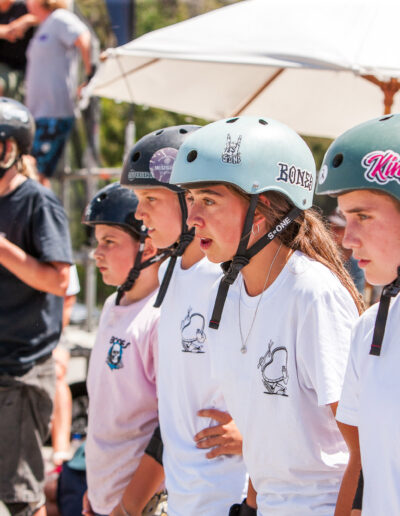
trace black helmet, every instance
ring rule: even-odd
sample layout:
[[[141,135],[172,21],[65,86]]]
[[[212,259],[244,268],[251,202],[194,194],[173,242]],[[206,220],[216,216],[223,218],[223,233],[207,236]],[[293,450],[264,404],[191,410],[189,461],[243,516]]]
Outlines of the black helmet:
[[[189,230],[186,222],[187,216],[187,209],[184,191],[181,187],[169,183],[172,170],[179,148],[188,135],[201,127],[196,125],[181,125],[160,129],[141,138],[133,147],[125,160],[121,177],[121,184],[135,188],[165,187],[177,193],[180,205],[182,219],[181,232],[178,242],[171,247],[171,259],[162,281],[154,307],[159,307],[164,299],[173,272],[177,257],[182,255],[194,237],[194,229]]]
[[[146,232],[142,222],[137,220],[135,216],[138,201],[133,191],[127,188],[123,187],[117,182],[108,185],[100,190],[89,203],[84,212],[82,219],[82,223],[92,226],[98,224],[115,225],[123,227],[133,232],[139,237],[143,231]]]
[[[34,120],[29,110],[21,103],[6,97],[0,97],[0,141],[4,141],[11,137],[14,138],[18,145],[19,155],[24,154],[29,154],[31,149],[35,130],[35,125]]]
[[[177,153],[180,146],[189,134],[201,127],[194,125],[181,125],[161,129],[144,136],[132,148],[124,162],[121,178],[121,184],[127,186],[136,188],[151,187],[165,187],[177,192],[182,192],[181,188],[175,185],[170,185],[169,180]]]
[[[132,268],[130,271],[126,280],[118,289],[116,303],[118,306],[124,292],[130,290],[139,276],[141,270],[149,266],[165,257],[168,253],[160,253],[142,263],[142,256],[144,248],[144,242],[147,236],[147,230],[143,223],[135,218],[138,201],[133,191],[123,187],[117,182],[108,185],[100,190],[89,203],[86,208],[82,218],[82,222],[90,226],[94,226],[98,224],[117,226],[126,229],[135,235],[138,239],[140,243],[138,251]]]

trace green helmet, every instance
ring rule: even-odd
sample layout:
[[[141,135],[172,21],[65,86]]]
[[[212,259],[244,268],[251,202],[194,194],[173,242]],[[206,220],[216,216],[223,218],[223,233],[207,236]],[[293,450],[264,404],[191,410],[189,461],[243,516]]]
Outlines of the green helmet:
[[[380,117],[358,125],[337,138],[330,146],[324,158],[318,179],[317,194],[337,195],[348,191],[364,189],[384,191],[400,201],[400,114],[394,114]]]
[[[311,207],[316,175],[315,163],[311,151],[299,135],[287,126],[277,121],[266,118],[244,116],[217,121],[206,126],[189,135],[180,148],[173,168],[170,183],[188,186],[206,182],[234,184],[248,194],[257,194],[271,190],[279,192],[284,195],[297,207],[303,210]]]

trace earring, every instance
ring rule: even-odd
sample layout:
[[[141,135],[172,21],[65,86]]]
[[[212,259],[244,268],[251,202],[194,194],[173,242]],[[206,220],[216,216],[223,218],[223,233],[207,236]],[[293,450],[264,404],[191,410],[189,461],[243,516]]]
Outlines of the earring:
[[[252,230],[251,230],[253,235],[255,236],[258,235],[260,230],[259,225],[256,225],[257,231],[256,233],[254,230],[254,223],[252,226]]]

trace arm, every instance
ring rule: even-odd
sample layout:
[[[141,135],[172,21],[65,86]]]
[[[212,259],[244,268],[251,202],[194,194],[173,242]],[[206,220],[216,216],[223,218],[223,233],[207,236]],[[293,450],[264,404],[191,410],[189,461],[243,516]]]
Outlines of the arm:
[[[8,26],[14,38],[22,38],[29,29],[34,26],[38,25],[39,21],[35,15],[28,13],[23,15],[9,23]]]
[[[199,417],[205,417],[214,419],[219,423],[218,425],[207,427],[195,435],[194,439],[198,448],[205,449],[213,448],[205,456],[210,459],[226,454],[231,455],[235,454],[242,455],[242,437],[235,423],[229,413],[213,409],[205,409],[198,412]]]
[[[247,495],[246,502],[249,507],[253,508],[257,508],[256,497],[257,497],[257,493],[254,487],[250,478],[249,477],[249,482]]]
[[[70,264],[59,262],[41,262],[2,236],[0,236],[0,264],[2,265],[22,281],[32,288],[60,296],[64,296],[68,286]]]
[[[91,36],[89,31],[85,31],[76,39],[74,44],[80,51],[85,70],[86,75],[89,77],[92,71],[91,54]]]
[[[144,508],[151,498],[159,489],[164,479],[164,471],[162,466],[152,457],[145,453],[142,458],[140,463],[133,475],[123,494],[122,501],[124,507],[129,516],[141,516]],[[111,516],[127,516],[120,504],[113,509]]]
[[[359,445],[358,428],[356,427],[337,422],[339,428],[346,443],[349,450],[349,460],[342,481],[339,493],[335,512],[335,516],[349,516],[351,512],[352,506],[358,483],[361,467],[361,459]],[[338,403],[330,404],[333,413],[335,416]]]

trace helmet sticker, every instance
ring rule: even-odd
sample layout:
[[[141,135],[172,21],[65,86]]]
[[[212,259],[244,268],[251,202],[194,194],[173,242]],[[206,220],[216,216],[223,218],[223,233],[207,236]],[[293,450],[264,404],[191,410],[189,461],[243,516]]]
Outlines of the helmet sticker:
[[[149,168],[153,178],[163,183],[168,183],[172,172],[173,165],[175,161],[178,151],[177,149],[170,147],[166,147],[155,152],[151,158],[149,164]]]
[[[282,181],[293,185],[297,185],[311,192],[313,188],[313,175],[309,172],[300,168],[298,168],[294,165],[289,165],[286,163],[280,162],[276,164],[279,168],[279,175],[275,178],[277,182]]]
[[[366,170],[364,174],[366,180],[370,182],[375,182],[382,185],[394,180],[400,183],[400,155],[392,150],[383,151],[377,150],[369,153],[364,156],[361,162],[362,165]]]
[[[227,139],[225,144],[225,148],[222,154],[222,162],[232,164],[241,164],[241,155],[239,151],[242,138],[240,134],[236,142],[232,140],[231,136],[228,132]]]
[[[328,169],[327,165],[323,165],[319,172],[318,181],[319,184],[323,184],[326,180],[328,175]]]

